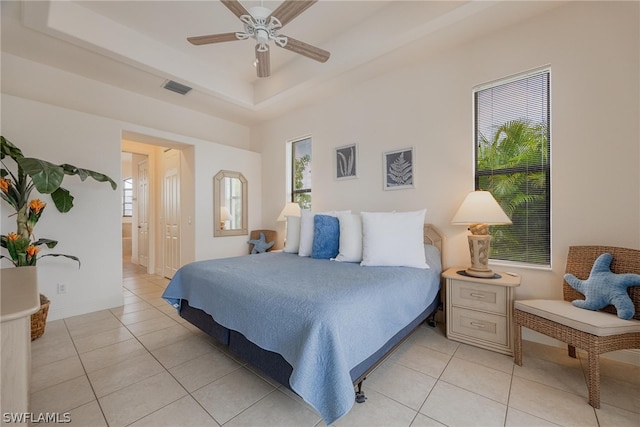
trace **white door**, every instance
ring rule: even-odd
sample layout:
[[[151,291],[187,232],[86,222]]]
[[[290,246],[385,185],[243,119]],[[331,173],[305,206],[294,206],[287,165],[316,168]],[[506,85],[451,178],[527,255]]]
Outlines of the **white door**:
[[[138,193],[137,197],[138,219],[138,263],[143,266],[148,267],[149,251],[149,188],[148,165],[148,160],[143,160],[138,165]]]
[[[168,278],[172,278],[180,265],[180,152],[176,150],[170,150],[165,153],[164,165],[163,200],[164,236],[164,260],[163,275]]]

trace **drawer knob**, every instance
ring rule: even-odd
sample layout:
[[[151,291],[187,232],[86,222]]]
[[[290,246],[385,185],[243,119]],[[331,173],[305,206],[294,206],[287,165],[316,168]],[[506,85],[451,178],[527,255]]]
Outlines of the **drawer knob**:
[[[475,298],[481,298],[479,299],[485,298],[485,295],[484,294],[472,293],[469,295]]]

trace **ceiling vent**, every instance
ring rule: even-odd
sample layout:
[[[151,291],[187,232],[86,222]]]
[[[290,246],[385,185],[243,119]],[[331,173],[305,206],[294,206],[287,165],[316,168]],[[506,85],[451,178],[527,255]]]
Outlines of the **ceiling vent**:
[[[174,81],[172,80],[168,80],[164,83],[163,87],[168,90],[175,92],[182,95],[186,95],[188,92],[192,90],[192,88]]]

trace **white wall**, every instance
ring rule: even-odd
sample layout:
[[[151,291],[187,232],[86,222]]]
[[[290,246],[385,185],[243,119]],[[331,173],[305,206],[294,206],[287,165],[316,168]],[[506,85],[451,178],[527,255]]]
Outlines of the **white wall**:
[[[243,255],[248,253],[248,235],[240,236],[213,237],[213,178],[222,169],[240,172],[244,175],[248,182],[248,222],[249,230],[262,228],[262,190],[261,156],[259,153],[245,152],[232,147],[218,146],[212,144],[206,145],[197,146],[195,152],[195,167],[194,171],[195,183],[195,193],[202,196],[196,199],[195,212],[196,223],[195,244],[195,256],[197,260]]]
[[[84,183],[76,176],[66,176],[62,186],[67,188],[75,198],[73,207],[70,212],[63,214],[59,213],[48,195],[41,197],[48,205],[34,231],[36,237],[45,237],[60,241],[54,250],[43,249],[42,252],[63,253],[78,256],[82,264],[80,269],[71,259],[47,257],[38,262],[40,291],[51,300],[49,315],[51,319],[122,305],[121,220],[121,190],[113,191],[109,185],[88,179]],[[10,96],[2,95],[2,134],[21,149],[24,155],[40,158],[58,164],[66,163],[105,173],[118,183],[120,175],[120,129],[113,121],[86,114],[63,109]],[[3,201],[1,222],[3,232],[15,229],[15,218],[6,218],[11,209]],[[66,283],[68,292],[60,295],[56,293],[56,283]],[[101,147],[100,155],[96,155],[96,147]],[[38,196],[35,190],[31,197]]]
[[[105,173],[118,182],[121,174],[121,142],[124,134],[145,136],[145,142],[154,141],[171,142],[183,150],[181,166],[182,173],[182,263],[205,258],[246,254],[248,236],[213,238],[213,176],[221,169],[240,170],[249,179],[249,227],[259,228],[261,219],[261,156],[257,153],[208,141],[71,110],[10,95],[2,94],[2,135],[22,149],[25,155],[42,158],[57,163],[67,163]],[[108,185],[90,180],[81,183],[77,177],[66,177],[64,184],[76,198],[74,208],[66,214],[59,214],[51,202],[36,228],[36,236],[60,240],[55,252],[77,255],[83,261],[80,270],[74,262],[58,258],[46,258],[39,262],[40,290],[52,300],[49,316],[51,320],[119,306],[122,302],[121,192],[111,190]],[[15,220],[6,216],[11,213],[3,201],[1,222],[3,233],[15,228]],[[61,295],[56,293],[56,283],[67,283],[68,293]],[[157,235],[156,247],[158,267],[161,259],[160,240]],[[241,141],[242,145],[248,145],[248,141]]]
[[[549,64],[552,70],[552,271],[508,267],[522,274],[522,284],[516,291],[517,298],[561,296],[561,280],[568,246],[579,244],[605,244],[640,248],[640,234],[639,51],[639,3],[580,2],[563,6],[519,24],[425,58],[411,66],[362,83],[329,100],[295,112],[252,129],[252,146],[263,152],[263,225],[282,228],[275,220],[285,201],[285,141],[308,132],[313,136],[313,209],[320,211],[329,209],[376,210],[405,210],[428,208],[426,220],[442,228],[448,237],[445,262],[450,266],[468,264],[469,258],[465,228],[450,225],[450,220],[467,192],[473,189],[473,151],[472,88],[480,84]],[[410,146],[416,147],[416,190],[382,191],[382,152]],[[334,147],[359,142],[360,177],[354,180],[334,181],[331,161]]]

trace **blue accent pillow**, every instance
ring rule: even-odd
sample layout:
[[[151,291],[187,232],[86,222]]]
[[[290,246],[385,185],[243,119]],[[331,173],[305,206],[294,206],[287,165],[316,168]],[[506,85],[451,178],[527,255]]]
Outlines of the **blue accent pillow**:
[[[338,218],[333,216],[316,214],[314,217],[314,233],[311,258],[326,259],[335,258],[339,252],[339,242],[340,230]]]
[[[617,274],[611,272],[610,267],[613,257],[611,253],[603,253],[594,261],[588,280],[581,280],[571,274],[565,274],[564,277],[568,284],[585,296],[585,300],[575,300],[571,303],[577,307],[592,310],[599,310],[611,304],[615,307],[618,317],[622,319],[628,320],[632,319],[635,314],[635,308],[632,300],[627,292],[627,288],[640,285],[640,275],[631,273]]]

